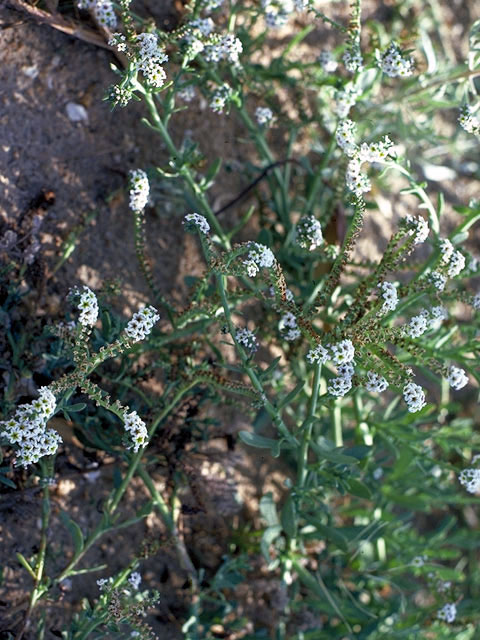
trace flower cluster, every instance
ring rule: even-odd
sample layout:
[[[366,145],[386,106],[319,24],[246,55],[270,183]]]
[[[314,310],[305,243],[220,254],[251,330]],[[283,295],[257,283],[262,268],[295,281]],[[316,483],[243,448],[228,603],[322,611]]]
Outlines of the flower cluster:
[[[141,575],[139,572],[132,572],[129,577],[128,581],[132,587],[136,590],[138,590],[142,580]]]
[[[426,405],[425,394],[422,388],[418,385],[412,382],[408,382],[403,389],[403,396],[406,403],[408,407],[408,411],[412,413],[419,411]]]
[[[422,336],[428,328],[428,320],[426,316],[421,312],[419,315],[412,317],[405,329],[405,333],[411,338],[416,338]]]
[[[337,365],[342,365],[353,361],[355,354],[355,349],[353,344],[350,339],[345,339],[333,345],[327,345],[331,353],[331,360]]]
[[[367,371],[367,381],[365,385],[366,389],[371,392],[376,392],[380,393],[386,390],[389,385],[387,380],[383,377],[372,371]]]
[[[190,102],[195,98],[196,92],[195,87],[192,85],[187,85],[181,89],[177,92],[177,96],[185,102],[189,103]]]
[[[437,613],[437,618],[445,621],[448,623],[452,623],[455,621],[457,612],[455,603],[448,603],[443,606]]]
[[[96,21],[104,28],[115,28],[117,24],[117,20],[115,15],[113,3],[109,0],[77,0],[77,5],[78,9],[87,9],[92,13]]]
[[[391,77],[397,77],[399,76],[404,77],[412,75],[414,63],[413,58],[404,58],[398,46],[395,42],[392,42],[388,48],[381,57],[380,65],[383,72]]]
[[[290,15],[295,11],[303,11],[309,4],[308,0],[262,0],[262,7],[264,14],[266,23],[268,27],[273,28],[284,26],[287,22]]]
[[[229,102],[233,95],[233,92],[231,88],[228,84],[224,83],[223,85],[217,88],[215,92],[214,92],[210,101],[210,108],[216,113],[222,113],[227,103]]]
[[[337,90],[335,93],[335,112],[338,117],[342,119],[347,117],[351,108],[355,105],[358,97],[358,93],[355,87],[347,85],[341,90]]]
[[[78,309],[80,312],[79,321],[81,325],[86,327],[95,325],[98,317],[98,303],[95,295],[87,286],[83,286],[83,291],[80,296],[80,300],[78,304]]]
[[[250,248],[247,258],[243,263],[246,266],[247,272],[250,277],[255,277],[261,268],[268,268],[272,267],[275,261],[275,257],[272,251],[264,245],[252,241],[249,246]]]
[[[258,107],[255,112],[255,116],[258,124],[261,126],[268,126],[271,122],[273,118],[273,114],[270,108],[266,107]]]
[[[351,73],[355,73],[363,70],[363,58],[360,50],[358,46],[356,46],[346,51],[343,56],[343,61],[346,69]]]
[[[308,362],[313,363],[317,362],[322,364],[326,364],[329,359],[329,353],[327,349],[320,344],[318,344],[315,348],[311,349],[307,354],[306,358],[307,358]]]
[[[242,52],[243,48],[241,41],[235,36],[229,33],[222,35],[217,35],[215,38],[216,42],[204,46],[203,55],[207,62],[216,63],[225,60],[233,64],[237,64],[239,61],[239,57]]]
[[[148,432],[145,423],[138,415],[136,411],[133,411],[127,415],[126,411],[123,415],[124,425],[125,432],[128,432],[132,441],[132,445],[128,448],[133,448],[135,453],[136,452],[147,444]]]
[[[148,306],[135,313],[127,325],[125,332],[129,339],[134,342],[138,342],[146,338],[150,333],[154,325],[160,318],[160,317],[156,309],[152,306]]]
[[[378,315],[383,315],[390,311],[395,310],[398,304],[398,295],[397,290],[394,284],[386,282],[382,282],[379,287],[382,291],[381,295],[384,300],[383,304],[381,308],[378,313]]]
[[[336,140],[339,145],[350,159],[347,166],[346,177],[347,187],[358,196],[365,192],[369,191],[371,187],[370,182],[367,176],[361,172],[361,167],[364,162],[374,163],[385,162],[390,155],[393,144],[389,137],[385,136],[381,141],[372,143],[362,143],[359,147],[355,142],[355,136],[356,128],[354,123],[348,119],[341,122],[337,127]]]
[[[463,369],[454,366],[450,366],[448,371],[447,380],[452,388],[456,390],[460,390],[461,389],[468,384],[468,377]]]
[[[465,268],[466,260],[464,255],[460,251],[456,250],[449,239],[441,239],[439,245],[441,257],[441,263],[446,266],[441,268],[446,269],[446,275],[451,278],[457,276]]]
[[[301,332],[298,326],[296,318],[294,314],[290,312],[286,312],[281,318],[279,324],[279,330],[282,335],[283,339],[289,341],[293,341],[297,339],[301,336]]]
[[[444,290],[447,280],[447,279],[444,275],[437,271],[434,271],[429,274],[428,278],[431,283],[437,290],[441,292]]]
[[[131,210],[135,212],[142,212],[148,202],[150,189],[147,175],[142,169],[135,169],[130,171],[129,176],[129,205]]]
[[[253,332],[246,328],[236,329],[235,336],[236,341],[240,344],[251,353],[257,352],[258,347],[258,342],[256,337]]]
[[[136,69],[142,73],[148,85],[154,88],[159,88],[164,85],[166,77],[166,73],[162,65],[168,61],[168,57],[164,51],[158,44],[158,39],[156,34],[152,33],[141,33],[136,38],[135,44],[137,48],[134,64]]]
[[[410,214],[407,214],[404,219],[404,223],[407,229],[407,232],[409,236],[413,237],[413,241],[414,245],[420,244],[424,243],[429,234],[429,229],[428,224],[423,217],[419,216],[415,217]]]
[[[323,244],[324,240],[320,223],[312,214],[307,216],[303,216],[296,225],[296,232],[295,239],[297,244],[301,247],[310,251],[312,251]]]
[[[472,493],[476,493],[480,491],[480,469],[468,468],[461,471],[458,478],[460,483],[465,486],[468,492]]]
[[[333,73],[337,70],[338,66],[338,62],[334,58],[330,51],[322,51],[319,55],[317,59],[318,62],[322,68],[324,72],[328,74]]]
[[[461,126],[466,132],[471,133],[476,135],[480,135],[480,122],[478,118],[474,115],[474,110],[470,105],[466,105],[461,108],[459,117],[458,119]]]
[[[210,229],[210,225],[205,217],[197,213],[192,213],[185,216],[183,223],[187,229],[194,229],[199,231],[205,235],[209,233]]]
[[[327,389],[330,394],[339,397],[343,397],[352,387],[352,379],[355,373],[354,362],[355,361],[351,360],[342,363],[337,366],[337,377],[330,380]],[[351,341],[343,341],[344,343]]]
[[[479,311],[480,311],[480,293],[478,293],[474,295],[472,299],[472,306],[474,310]]]
[[[18,405],[14,417],[6,421],[0,422],[0,436],[6,439],[11,444],[19,445],[18,457],[15,464],[26,467],[37,462],[44,456],[55,454],[62,440],[60,436],[55,430],[46,428],[47,422],[54,412],[56,407],[55,395],[45,386],[39,389],[39,398],[27,404]]]

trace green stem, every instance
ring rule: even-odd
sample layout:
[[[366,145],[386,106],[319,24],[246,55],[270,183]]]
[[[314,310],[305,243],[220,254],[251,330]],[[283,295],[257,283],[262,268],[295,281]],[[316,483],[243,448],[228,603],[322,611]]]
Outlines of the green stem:
[[[287,427],[275,407],[267,398],[263,387],[255,372],[249,363],[249,360],[240,344],[236,340],[235,335],[236,331],[233,323],[225,289],[226,277],[217,273],[217,278],[218,288],[230,334],[235,344],[237,352],[242,362],[244,370],[250,379],[254,388],[261,396],[263,400],[263,405],[273,422],[280,432],[288,441],[296,446],[298,445],[297,441],[290,433]]]
[[[219,238],[223,247],[228,250],[230,246],[229,240],[223,231],[202,190],[195,181],[188,167],[184,166],[179,170],[191,190],[198,200],[209,223]],[[152,94],[143,89],[145,101],[154,124],[155,129],[160,133],[166,145],[171,157],[176,159],[180,157],[181,153],[176,147],[165,125],[160,116]]]
[[[337,448],[343,446],[342,420],[341,419],[341,408],[340,399],[334,399],[332,414],[333,429],[334,441]]]
[[[307,416],[302,426],[303,434],[301,446],[298,455],[298,463],[297,486],[301,488],[305,485],[307,474],[308,451],[313,427],[315,414],[317,406],[321,376],[322,363],[317,363],[315,366],[312,387]]]

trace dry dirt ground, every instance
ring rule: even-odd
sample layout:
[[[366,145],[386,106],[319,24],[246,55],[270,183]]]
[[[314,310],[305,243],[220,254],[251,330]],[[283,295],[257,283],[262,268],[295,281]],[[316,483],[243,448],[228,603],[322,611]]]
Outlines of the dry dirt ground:
[[[40,234],[45,270],[31,314],[61,316],[64,297],[72,285],[86,284],[96,290],[108,280],[117,281],[123,294],[117,305],[127,318],[147,296],[147,289],[136,264],[132,228],[124,187],[129,169],[159,165],[166,158],[163,147],[139,121],[144,112],[140,103],[112,112],[102,96],[114,77],[108,65],[116,61],[110,52],[36,22],[4,1],[0,5],[0,218],[6,223],[19,219],[43,190],[52,191],[56,202],[46,210]],[[207,514],[185,520],[186,541],[197,563],[214,571],[226,551],[230,524],[239,518],[246,522],[256,517],[259,496],[270,490],[281,496],[285,471],[255,452],[240,450],[229,452],[222,438],[211,442],[201,458],[202,480],[211,505]],[[7,630],[18,629],[30,583],[14,557],[17,551],[29,556],[38,542],[39,494],[34,488],[24,492],[7,492],[0,502],[3,565],[0,598],[0,638],[8,638]],[[157,279],[164,293],[181,300],[186,291],[185,276],[199,272],[199,258],[195,243],[180,227],[185,205],[172,194],[159,190],[147,217],[149,247]],[[97,521],[100,504],[112,484],[112,466],[104,459],[98,476],[93,477],[83,471],[92,461],[71,438],[66,445],[60,482],[53,493],[53,524],[59,556],[51,561],[61,567],[70,543],[67,532],[59,523],[60,510],[67,510],[85,531]],[[246,182],[236,169],[255,154],[232,119],[209,116],[201,102],[175,118],[173,134],[178,143],[191,131],[208,158],[222,157],[226,166],[211,194],[216,209],[243,189]],[[142,568],[145,585],[159,589],[162,600],[149,620],[161,639],[182,638],[180,627],[189,597],[184,575],[168,547],[145,562]],[[127,532],[106,538],[88,558],[88,564],[107,564],[106,576],[120,569],[141,546],[143,539],[161,539],[163,529],[153,516]],[[266,572],[260,560],[255,560],[257,568],[243,597],[246,616],[260,626],[271,627],[284,604],[280,583]],[[47,608],[46,640],[55,638],[84,597],[96,597],[95,575],[78,577],[62,592],[57,591]],[[465,56],[465,33],[479,11],[474,2],[441,3],[442,14],[451,28],[444,43],[453,59]],[[137,10],[144,15],[154,15],[158,23],[170,29],[179,18],[171,3],[142,2]],[[297,55],[314,57],[316,50],[336,43],[321,26],[305,40]],[[369,233],[378,238],[388,235],[394,214],[391,203],[384,203],[388,223],[372,223]],[[126,498],[122,516],[131,515],[139,499],[147,499],[140,486],[134,483]],[[73,253],[63,264],[59,262],[65,242],[72,230],[81,236]],[[73,123],[66,112],[68,102],[84,106],[88,119]],[[367,2],[366,15],[383,21],[387,2]],[[238,430],[242,419],[235,412],[222,414],[221,420]],[[241,507],[225,487],[225,471],[243,500]],[[337,20],[345,16],[348,3],[339,3]],[[460,198],[454,188],[450,205]],[[36,640],[27,631],[26,640]]]

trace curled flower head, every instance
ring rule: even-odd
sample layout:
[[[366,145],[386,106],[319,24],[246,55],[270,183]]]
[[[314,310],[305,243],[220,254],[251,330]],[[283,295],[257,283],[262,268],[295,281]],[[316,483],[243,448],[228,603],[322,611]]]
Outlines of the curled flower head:
[[[124,423],[124,430],[128,433],[132,443],[129,448],[133,448],[134,452],[136,452],[142,447],[146,446],[148,439],[148,432],[145,423],[138,415],[136,411],[127,414],[126,411],[123,415]]]
[[[478,493],[480,490],[480,469],[468,468],[461,471],[458,478],[460,483],[466,488],[469,493]]]
[[[148,202],[150,189],[147,175],[142,169],[136,169],[131,171],[130,170],[129,179],[130,188],[129,197],[130,197],[129,204],[131,210],[135,212],[142,212]]]
[[[341,365],[350,362],[354,359],[355,353],[355,349],[352,341],[348,339],[345,339],[337,343],[329,346],[332,355],[331,356],[332,361],[337,365]]]
[[[409,214],[404,219],[408,231],[408,235],[413,237],[413,242],[415,245],[419,244],[424,243],[429,234],[429,228],[427,223],[423,217],[419,216],[416,217]]]
[[[258,107],[255,112],[255,116],[258,124],[261,126],[266,126],[270,124],[273,118],[273,113],[271,109],[267,107]]]
[[[329,353],[327,349],[320,344],[319,344],[308,352],[306,357],[308,362],[313,363],[317,362],[323,364],[327,362],[329,358]]]
[[[386,379],[378,374],[372,371],[367,371],[367,381],[365,385],[366,389],[371,392],[376,392],[381,393],[387,389],[389,385]]]
[[[383,72],[390,77],[405,77],[411,75],[413,71],[414,62],[412,58],[403,57],[399,47],[395,42],[392,42],[386,51],[382,54],[380,65]]]
[[[210,229],[210,225],[205,217],[197,213],[192,213],[185,216],[183,223],[187,230],[194,229],[199,231],[205,235],[209,233]]]
[[[295,235],[296,242],[299,246],[310,251],[312,251],[323,244],[324,240],[320,223],[312,214],[308,216],[303,216],[297,224],[296,229],[296,237]]]
[[[87,286],[83,286],[83,291],[80,296],[80,300],[78,304],[78,309],[80,312],[79,321],[81,325],[86,327],[95,325],[98,317],[98,303],[95,295]]]
[[[395,310],[398,304],[398,295],[397,290],[394,284],[387,282],[383,282],[379,284],[379,288],[383,291],[381,295],[384,301],[382,306],[378,313],[379,315],[383,315],[391,311]]]
[[[442,608],[438,610],[437,614],[437,618],[444,621],[448,623],[452,623],[455,621],[457,612],[455,603],[446,603]]]
[[[236,340],[246,349],[251,353],[254,353],[258,348],[258,342],[253,332],[246,328],[236,329],[235,336]]]
[[[406,403],[408,407],[408,411],[412,413],[420,411],[426,404],[425,394],[422,388],[418,385],[412,382],[408,382],[403,389],[403,396]]]
[[[151,331],[154,325],[160,318],[160,317],[156,309],[152,306],[148,306],[135,313],[127,325],[125,332],[130,340],[134,342],[138,342],[146,338]]]
[[[451,366],[448,371],[447,379],[450,385],[453,389],[458,390],[462,389],[468,382],[468,377],[463,369],[453,366]]]

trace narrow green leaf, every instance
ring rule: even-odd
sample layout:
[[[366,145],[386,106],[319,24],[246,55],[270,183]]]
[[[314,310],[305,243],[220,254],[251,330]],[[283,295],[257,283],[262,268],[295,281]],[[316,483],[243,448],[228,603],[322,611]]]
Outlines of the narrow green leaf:
[[[314,516],[305,516],[306,521],[314,526],[321,536],[325,537],[329,541],[333,543],[340,549],[345,552],[348,552],[348,545],[347,541],[343,535],[342,535],[333,527],[328,526],[321,523],[320,519]]]
[[[371,499],[371,493],[368,487],[364,484],[358,480],[353,478],[349,478],[345,483],[348,488],[350,493],[356,496],[367,499]]]
[[[284,530],[288,537],[293,538],[296,536],[297,530],[297,521],[295,504],[291,496],[289,496],[286,501],[282,509],[281,514],[281,523]]]
[[[21,565],[25,568],[34,580],[36,579],[36,576],[34,571],[26,559],[21,553],[17,552],[16,556]]]
[[[75,412],[79,412],[85,409],[86,405],[87,407],[86,403],[79,403],[71,405],[65,408],[67,409],[69,413]]]
[[[283,400],[282,399],[278,405],[278,409],[282,409],[287,406],[300,394],[304,387],[306,381],[300,381],[295,387]]]
[[[62,511],[60,513],[60,517],[64,525],[69,531],[72,537],[74,545],[75,554],[80,554],[84,547],[84,537],[80,528],[78,524],[70,518],[66,512]]]

